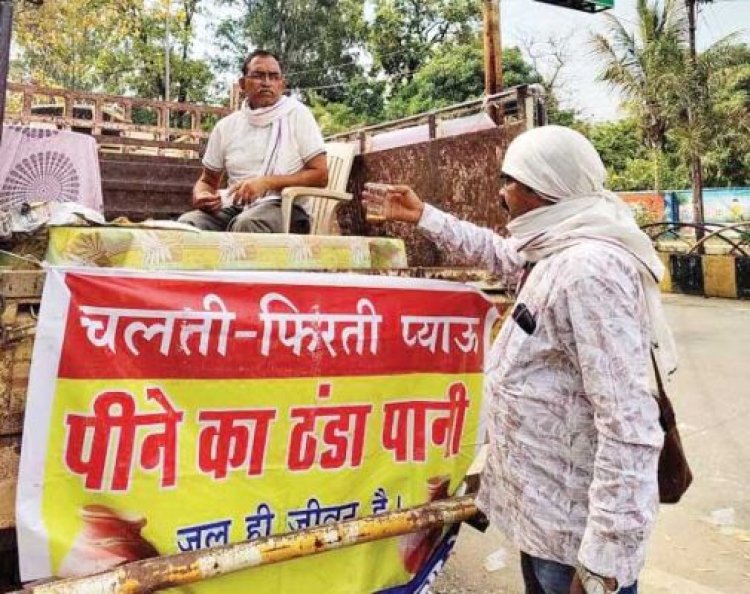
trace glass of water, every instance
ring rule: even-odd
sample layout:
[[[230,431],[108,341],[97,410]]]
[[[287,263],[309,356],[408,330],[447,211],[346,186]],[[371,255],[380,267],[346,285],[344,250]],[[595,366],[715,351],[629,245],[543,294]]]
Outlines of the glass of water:
[[[365,183],[365,189],[368,194],[366,205],[366,220],[369,222],[382,222],[386,220],[388,201],[388,195],[391,190],[391,186],[387,184],[377,183]]]

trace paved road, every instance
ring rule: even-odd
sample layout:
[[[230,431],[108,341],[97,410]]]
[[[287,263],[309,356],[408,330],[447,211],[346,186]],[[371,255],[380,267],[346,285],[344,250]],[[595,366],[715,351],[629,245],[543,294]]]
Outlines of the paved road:
[[[679,505],[662,507],[656,529],[651,541],[648,562],[640,581],[640,590],[646,594],[750,594],[750,302],[670,295],[665,297],[667,313],[675,333],[680,355],[680,370],[668,389],[674,403],[687,452],[696,477],[694,485]],[[461,533],[456,553],[435,590],[436,594],[522,593],[517,552],[500,533],[491,529],[483,535],[466,526]],[[505,567],[491,573],[483,567],[487,556],[498,551],[505,552]],[[715,519],[729,521],[728,525],[718,526]]]

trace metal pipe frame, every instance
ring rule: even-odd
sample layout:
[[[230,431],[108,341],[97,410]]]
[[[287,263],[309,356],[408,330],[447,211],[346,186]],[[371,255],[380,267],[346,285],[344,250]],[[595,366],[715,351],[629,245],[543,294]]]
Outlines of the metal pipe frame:
[[[744,256],[750,256],[748,252],[750,241],[750,222],[745,222],[727,225],[716,223],[704,223],[700,224],[692,223],[659,222],[645,225],[641,228],[655,243],[662,235],[669,235],[683,242],[690,247],[688,254],[698,254],[703,253],[704,246],[709,239],[718,238],[732,247],[730,254],[738,254]],[[691,246],[690,242],[680,236],[678,232],[682,228],[696,229],[697,235],[700,231],[701,238]],[[742,236],[737,240],[723,235],[728,231],[739,232]]]
[[[493,95],[471,100],[437,109],[429,112],[351,130],[329,136],[328,140],[348,139],[362,133],[384,132],[427,123],[430,117],[455,116],[483,109],[490,105],[516,104],[520,96],[525,95],[528,85],[521,85],[498,92]]]
[[[27,586],[15,594],[142,594],[189,584],[251,568],[317,554],[333,550],[469,520],[478,513],[473,495],[447,499],[411,508],[256,540],[230,544],[218,547],[160,557],[134,562],[94,575]]]
[[[750,222],[743,222],[725,226],[709,233],[697,241],[688,254],[703,253],[704,244],[711,238],[718,238],[732,246],[731,254],[738,252],[744,256],[750,256],[749,252],[745,251],[744,247],[748,247],[748,237],[742,235],[739,241],[734,241],[722,234],[727,231],[735,231],[747,234],[750,232]]]

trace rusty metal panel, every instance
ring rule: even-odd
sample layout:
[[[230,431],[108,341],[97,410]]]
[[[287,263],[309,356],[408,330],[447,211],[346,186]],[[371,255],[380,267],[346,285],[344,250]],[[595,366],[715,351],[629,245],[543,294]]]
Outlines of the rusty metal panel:
[[[507,217],[499,204],[499,172],[509,140],[505,128],[498,128],[487,132],[462,135],[436,142],[437,158],[434,169],[440,173],[440,186],[438,193],[440,202],[435,204],[458,217],[501,232],[507,223]],[[462,261],[449,255],[443,261],[445,266],[459,265]]]
[[[350,180],[351,187],[355,197],[352,203],[346,209],[350,215],[347,221],[340,220],[342,233],[360,235],[382,235],[405,238],[406,242],[408,260],[410,265],[423,266],[440,266],[441,262],[437,253],[429,242],[417,235],[409,225],[394,223],[375,225],[365,223],[360,200],[363,187],[366,182],[377,181],[410,185],[423,197],[435,196],[439,184],[437,172],[434,171],[434,145],[436,140],[392,149],[370,153],[358,157],[355,161]]]
[[[525,122],[361,155],[356,158],[350,180],[350,189],[355,195],[355,200],[339,209],[339,223],[344,234],[398,236],[406,239],[410,264],[414,266],[442,266],[449,262],[428,241],[421,237],[409,226],[391,223],[375,226],[365,222],[359,196],[365,182],[403,183],[413,186],[420,196],[439,207],[478,224],[500,230],[505,226],[505,218],[498,206],[497,173],[508,143],[525,129]],[[120,154],[100,154],[105,216],[110,219],[123,215],[136,222],[148,218],[173,218],[190,209],[192,187],[200,175],[201,165],[200,160]]]
[[[525,129],[525,123],[518,124],[360,155],[355,161],[350,181],[350,191],[356,196],[351,204],[340,210],[339,221],[343,234],[384,235],[405,238],[410,266],[424,267],[453,265],[458,264],[445,254],[439,253],[433,244],[422,237],[410,226],[396,223],[373,225],[365,222],[360,200],[361,191],[366,182],[400,183],[410,185],[426,201],[442,209],[480,225],[502,231],[507,220],[498,203],[498,171],[509,142]]]
[[[192,189],[201,172],[200,160],[136,155],[118,155],[100,154],[100,164],[105,216],[109,220],[123,215],[136,222],[149,218],[175,218],[190,209]]]

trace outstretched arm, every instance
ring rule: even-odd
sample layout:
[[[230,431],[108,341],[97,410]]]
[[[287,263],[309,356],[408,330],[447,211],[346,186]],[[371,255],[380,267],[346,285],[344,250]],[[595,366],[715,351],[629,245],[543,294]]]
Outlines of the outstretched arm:
[[[415,192],[407,186],[390,186],[383,207],[383,216],[388,220],[400,221],[415,224],[420,231],[440,248],[458,254],[469,264],[483,267],[503,277],[510,284],[520,278],[525,261],[516,250],[514,240],[502,237],[493,231],[459,219],[432,206],[423,202]],[[365,202],[379,199],[372,193],[365,191],[363,195]]]

